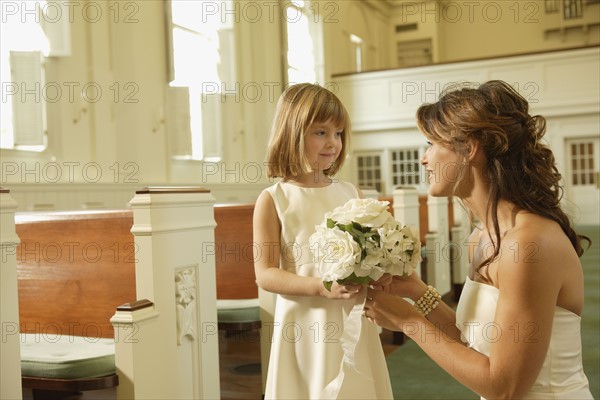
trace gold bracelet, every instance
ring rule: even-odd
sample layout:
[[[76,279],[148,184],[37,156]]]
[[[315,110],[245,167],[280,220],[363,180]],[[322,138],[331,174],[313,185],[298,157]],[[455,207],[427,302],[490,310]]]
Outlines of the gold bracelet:
[[[424,316],[427,316],[431,311],[437,307],[441,299],[441,296],[437,290],[432,286],[428,286],[426,291],[421,298],[418,299],[414,304],[415,308]]]

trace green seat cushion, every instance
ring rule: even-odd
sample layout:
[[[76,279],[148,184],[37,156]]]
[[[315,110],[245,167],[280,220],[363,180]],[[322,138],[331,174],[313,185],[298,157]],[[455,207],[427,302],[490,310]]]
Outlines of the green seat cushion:
[[[115,374],[115,343],[114,339],[83,337],[77,336],[46,334],[21,334],[21,364],[22,376],[49,378],[74,379],[92,378]]]
[[[223,323],[247,323],[260,321],[259,302],[258,298],[251,299],[227,299],[217,300],[217,308],[218,322]]]

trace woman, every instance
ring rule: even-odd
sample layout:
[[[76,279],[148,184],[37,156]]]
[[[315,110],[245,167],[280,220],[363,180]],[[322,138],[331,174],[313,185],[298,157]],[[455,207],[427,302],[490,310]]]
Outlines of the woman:
[[[470,269],[456,312],[442,302],[438,293],[414,275],[405,279],[395,278],[388,291],[370,289],[363,314],[372,321],[391,330],[402,330],[418,344],[431,358],[456,379],[484,398],[573,399],[592,399],[581,361],[580,317],[583,307],[583,272],[579,257],[582,253],[581,241],[560,205],[562,187],[552,151],[540,141],[545,132],[544,117],[529,115],[528,102],[504,81],[490,81],[476,88],[464,88],[445,93],[437,103],[422,105],[417,112],[417,125],[430,144],[421,161],[429,177],[429,194],[433,196],[457,196],[479,222],[468,241],[476,248],[470,255]],[[405,301],[403,297],[414,299],[414,306]]]

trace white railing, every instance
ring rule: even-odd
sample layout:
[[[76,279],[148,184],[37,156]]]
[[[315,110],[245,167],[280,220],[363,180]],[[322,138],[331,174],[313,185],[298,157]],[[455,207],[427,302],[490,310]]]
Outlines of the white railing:
[[[597,113],[600,106],[600,78],[598,72],[600,65],[600,47],[588,48],[451,63],[347,75],[335,77],[336,92],[352,117],[353,132],[390,131],[390,134],[398,134],[394,130],[405,128],[416,128],[415,113],[420,104],[435,102],[443,89],[454,83],[466,81],[480,83],[495,79],[503,80],[514,86],[529,102],[534,113],[549,117]]]
[[[52,183],[42,179],[40,183],[9,183],[5,185],[10,189],[11,195],[18,204],[18,211],[53,211],[95,209],[121,209],[128,208],[132,193],[144,186],[164,186],[164,184],[118,183]],[[232,203],[243,204],[254,203],[260,192],[267,184],[235,183],[237,184],[221,183],[206,186],[215,198],[217,203]],[[197,182],[189,185],[185,184],[176,186],[196,186]]]

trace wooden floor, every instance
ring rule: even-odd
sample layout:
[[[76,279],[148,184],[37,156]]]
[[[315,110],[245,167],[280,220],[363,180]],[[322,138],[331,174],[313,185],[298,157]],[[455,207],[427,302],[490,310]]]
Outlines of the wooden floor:
[[[260,366],[260,350],[259,331],[244,331],[236,334],[228,335],[224,332],[220,332],[219,345],[221,392],[221,400],[240,400],[247,399],[260,400],[262,396],[262,384]],[[64,400],[116,400],[116,389],[89,391],[76,396],[69,397]],[[384,331],[381,335],[385,355],[387,355],[399,346],[392,344],[392,332]],[[33,400],[30,390],[23,390],[23,400]]]
[[[260,367],[260,354],[259,331],[249,331],[236,336],[232,336],[226,337],[221,335],[220,361],[221,365],[220,371],[221,377],[221,395],[223,400],[246,399],[261,399],[262,395],[262,385]],[[385,355],[390,353],[398,347],[398,345],[393,344],[393,333],[384,330],[381,337]]]
[[[260,364],[260,330],[250,330],[231,335],[221,332],[220,339],[220,368],[221,390],[221,399],[225,400],[244,399],[261,399],[262,395],[262,382]]]

